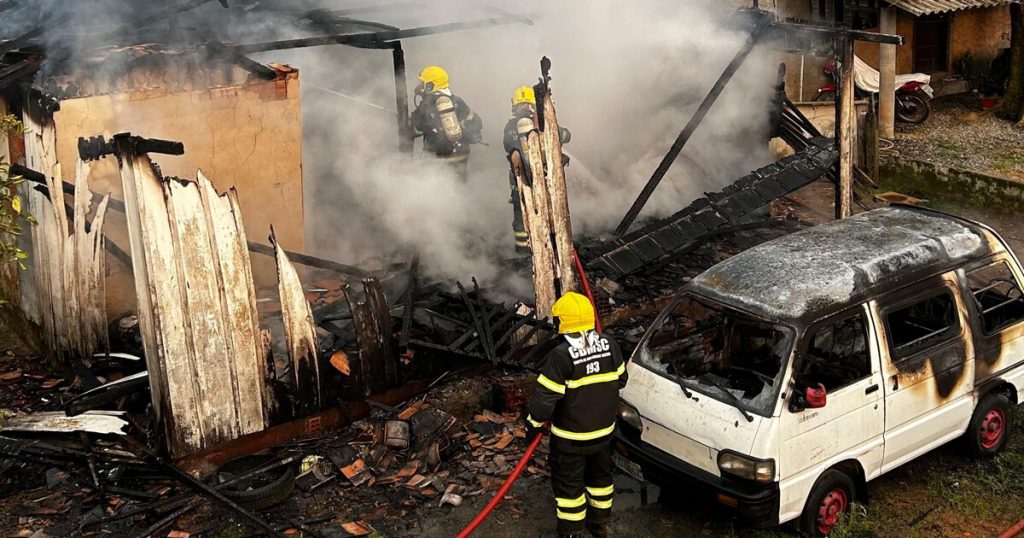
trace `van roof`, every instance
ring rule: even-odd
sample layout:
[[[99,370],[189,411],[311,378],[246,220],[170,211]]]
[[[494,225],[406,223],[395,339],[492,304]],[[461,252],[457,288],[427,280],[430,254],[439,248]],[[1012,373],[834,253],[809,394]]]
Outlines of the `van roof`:
[[[794,322],[810,322],[867,299],[873,294],[907,284],[911,281],[952,268],[968,260],[1002,249],[1001,242],[995,235],[976,223],[940,212],[906,206],[891,206],[809,228],[762,244],[740,253],[712,267],[694,279],[689,289],[707,297],[767,319]]]

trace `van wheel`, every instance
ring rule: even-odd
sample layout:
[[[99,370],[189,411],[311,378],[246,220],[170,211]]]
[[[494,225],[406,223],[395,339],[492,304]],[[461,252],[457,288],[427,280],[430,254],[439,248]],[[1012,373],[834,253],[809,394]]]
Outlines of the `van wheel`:
[[[806,502],[805,507],[800,519],[800,528],[806,536],[820,537],[826,536],[849,510],[850,504],[854,498],[855,486],[853,480],[846,474],[835,469],[831,469],[824,472],[815,484]]]
[[[1012,423],[1011,404],[1008,397],[1001,393],[987,393],[981,400],[974,412],[964,437],[968,450],[972,456],[980,458],[989,458],[995,456],[1004,449],[1008,439]]]

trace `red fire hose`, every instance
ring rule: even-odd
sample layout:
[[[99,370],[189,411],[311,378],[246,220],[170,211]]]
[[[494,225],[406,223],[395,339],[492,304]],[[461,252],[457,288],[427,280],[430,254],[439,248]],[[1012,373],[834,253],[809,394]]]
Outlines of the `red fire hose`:
[[[512,472],[492,499],[484,508],[457,536],[457,538],[468,538],[472,533],[490,514],[503,498],[525,468],[539,445],[543,437],[542,433],[538,432],[530,444]]]
[[[572,254],[576,269],[580,277],[585,294],[595,308],[595,328],[598,333],[602,333],[602,327],[600,319],[597,313],[596,304],[590,288],[588,280],[576,251],[574,248]]]
[[[1024,520],[1022,520],[999,535],[999,538],[1013,538],[1019,534],[1024,530]]]

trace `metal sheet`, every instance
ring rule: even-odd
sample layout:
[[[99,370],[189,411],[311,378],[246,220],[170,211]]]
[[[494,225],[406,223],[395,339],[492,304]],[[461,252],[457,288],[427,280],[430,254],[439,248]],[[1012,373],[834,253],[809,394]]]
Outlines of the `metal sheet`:
[[[893,6],[917,16],[979,8],[991,7],[1005,5],[1015,2],[1017,0],[890,0],[889,3]]]
[[[117,139],[138,302],[141,330],[154,403],[173,457],[182,457],[267,427],[264,341],[258,326],[255,308],[255,295],[244,232],[238,212],[237,197],[233,192],[217,194],[210,180],[200,173],[197,180],[164,179],[146,155],[137,153],[132,138]]]
[[[55,433],[86,432],[100,434],[110,434],[125,435],[123,428],[127,426],[128,422],[121,418],[124,412],[106,411],[92,411],[68,418],[63,412],[47,412],[12,416],[3,420],[3,430],[14,432],[51,432]]]
[[[270,240],[275,249],[282,316],[293,379],[294,398],[297,406],[295,412],[300,415],[304,415],[320,411],[321,403],[320,378],[317,351],[316,327],[309,304],[305,297],[301,282],[295,270],[271,229]]]

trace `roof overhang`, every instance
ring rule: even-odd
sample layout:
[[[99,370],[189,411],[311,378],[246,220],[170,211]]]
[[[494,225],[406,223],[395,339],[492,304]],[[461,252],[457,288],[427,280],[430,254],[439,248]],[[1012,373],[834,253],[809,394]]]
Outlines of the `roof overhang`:
[[[903,10],[916,16],[920,16],[940,13],[960,11],[970,9],[1000,6],[1018,2],[1018,0],[889,0],[888,4]]]

